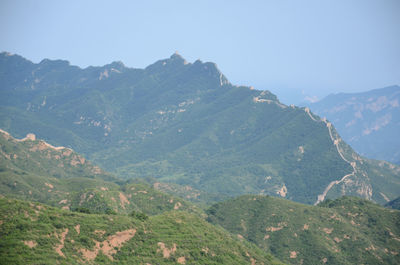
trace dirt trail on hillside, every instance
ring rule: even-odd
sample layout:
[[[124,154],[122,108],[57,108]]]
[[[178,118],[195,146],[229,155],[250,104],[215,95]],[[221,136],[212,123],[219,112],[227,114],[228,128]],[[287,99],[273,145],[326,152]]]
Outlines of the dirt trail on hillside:
[[[160,252],[160,250],[163,254],[163,258],[169,258],[172,253],[173,255],[176,251],[177,247],[178,246],[174,243],[172,248],[167,248],[165,244],[166,243],[161,242],[157,242],[159,243],[157,244],[159,248],[157,251],[158,252]]]
[[[22,242],[30,248],[33,248],[37,246],[37,242],[32,240],[30,241],[24,241]]]
[[[56,237],[59,239],[60,243],[61,244],[58,244],[55,248],[55,250],[60,256],[65,257],[64,253],[61,251],[64,246],[64,242],[67,235],[69,231],[69,230],[67,227],[64,232],[61,233],[61,235],[56,234]]]
[[[125,205],[128,204],[130,204],[130,202],[125,195],[125,193],[124,195],[121,191],[119,194],[120,204],[123,209],[126,209]]]
[[[123,244],[131,239],[135,235],[136,231],[136,229],[130,229],[123,231],[117,232],[113,235],[110,235],[107,239],[102,242],[96,241],[94,239],[95,245],[94,250],[81,249],[80,251],[85,258],[85,259],[89,261],[94,260],[97,256],[100,250],[111,260],[113,260],[113,259],[112,255],[116,253],[121,248]]]

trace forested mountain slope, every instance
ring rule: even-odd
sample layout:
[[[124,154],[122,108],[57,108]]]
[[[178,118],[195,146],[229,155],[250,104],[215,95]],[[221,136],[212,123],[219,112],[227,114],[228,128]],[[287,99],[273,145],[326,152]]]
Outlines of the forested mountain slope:
[[[21,138],[28,133],[34,133],[54,145],[61,145],[73,148],[104,168],[123,178],[151,177],[163,182],[174,183],[221,196],[233,196],[247,193],[268,194],[310,204],[318,202],[327,197],[336,197],[342,195],[354,195],[384,203],[399,196],[400,186],[400,168],[390,164],[370,161],[360,157],[342,141],[329,121],[323,120],[311,113],[309,109],[283,105],[274,95],[267,91],[259,91],[248,87],[231,85],[215,64],[198,61],[190,64],[177,54],[142,69],[127,68],[120,61],[101,67],[78,68],[65,61],[44,60],[37,65],[17,55],[0,53],[0,127]]]
[[[21,140],[14,138],[4,131],[0,131],[0,195],[33,201],[37,201],[68,210],[96,213],[130,214],[134,211],[151,215],[173,210],[183,210],[202,215],[202,211],[190,203],[180,198],[156,190],[144,183],[126,182],[119,179],[97,167],[72,150],[64,147],[54,147],[41,140],[36,140],[32,134]]]
[[[208,220],[214,224],[219,224],[227,230],[256,244],[263,249],[285,262],[293,264],[398,264],[400,260],[400,211],[387,209],[362,199],[351,197],[344,197],[333,201],[328,199],[319,206],[309,206],[282,199],[265,196],[246,195],[213,205],[207,212],[209,216]]]
[[[184,212],[169,212],[143,220],[124,215],[107,215],[76,213],[36,203],[21,201],[0,197],[0,259],[2,264],[216,264],[280,264],[278,261],[255,246],[243,240],[239,240],[220,228],[215,227],[197,216]]]

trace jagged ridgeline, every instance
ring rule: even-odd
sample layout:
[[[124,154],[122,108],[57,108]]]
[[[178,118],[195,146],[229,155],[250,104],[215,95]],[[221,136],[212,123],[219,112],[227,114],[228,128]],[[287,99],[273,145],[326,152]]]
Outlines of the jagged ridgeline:
[[[179,211],[183,210],[202,216],[202,211],[184,200],[158,191],[143,183],[126,183],[97,167],[69,148],[61,147],[55,147],[41,140],[36,140],[34,135],[30,134],[21,140],[14,138],[6,132],[0,130],[0,194],[4,196],[41,202],[68,210],[90,213],[127,214],[134,212],[150,215],[159,214],[166,211]]]
[[[213,205],[207,212],[209,216],[208,220],[212,223],[220,225],[229,231],[256,244],[261,248],[271,253],[282,261],[293,264],[400,264],[400,211],[385,208],[363,199],[352,197],[343,197],[334,201],[328,200],[317,206],[304,205],[283,199],[264,196],[246,195]]]
[[[146,220],[141,220],[132,217],[119,215],[102,215],[71,212],[36,203],[0,198],[0,263],[5,264],[216,264],[282,264],[256,246],[243,240],[239,240],[224,230],[213,226],[197,216],[184,212],[170,212],[151,217]]]
[[[354,195],[373,200],[383,204],[399,196],[400,186],[399,180],[400,168],[385,162],[371,161],[360,157],[341,140],[331,123],[311,113],[308,109],[283,105],[271,92],[255,90],[249,87],[231,85],[213,63],[194,62],[189,64],[178,54],[157,62],[144,69],[127,68],[120,61],[101,67],[78,68],[65,61],[44,60],[37,65],[19,56],[2,53],[0,57],[0,127],[21,138],[32,132],[54,145],[68,146],[81,153],[101,166],[123,178],[152,177],[159,181],[178,184],[210,193],[229,196],[247,193],[269,194],[311,204],[343,195]]]

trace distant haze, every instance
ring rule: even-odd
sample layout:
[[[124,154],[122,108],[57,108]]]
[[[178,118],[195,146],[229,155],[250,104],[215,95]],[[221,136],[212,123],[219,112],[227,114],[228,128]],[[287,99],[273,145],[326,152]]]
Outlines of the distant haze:
[[[37,63],[44,58],[69,60],[72,64],[84,67],[91,65],[102,65],[119,60],[129,67],[142,68],[161,58],[167,58],[176,50],[191,63],[197,59],[214,62],[232,83],[253,86],[257,89],[267,89],[276,94],[285,104],[296,103],[306,100],[315,100],[334,92],[358,92],[391,85],[400,84],[400,1],[395,0],[285,1],[69,1],[26,1],[4,0],[0,2],[0,50],[19,54]]]

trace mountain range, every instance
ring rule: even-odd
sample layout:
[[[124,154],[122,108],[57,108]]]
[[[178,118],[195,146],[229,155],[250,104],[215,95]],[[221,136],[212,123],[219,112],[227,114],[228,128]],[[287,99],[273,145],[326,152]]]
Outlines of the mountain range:
[[[356,93],[342,93],[330,95],[315,103],[307,105],[315,113],[332,121],[342,138],[349,144],[359,153],[364,156],[375,159],[385,160],[394,163],[400,164],[400,143],[399,139],[400,131],[400,86],[392,86],[383,88],[371,90],[366,92]]]
[[[335,128],[336,120],[315,115],[309,108],[283,105],[271,92],[231,84],[214,63],[196,61],[190,64],[177,53],[142,69],[128,68],[118,61],[101,67],[79,68],[61,60],[45,60],[35,64],[16,54],[0,53],[0,264],[240,264],[398,264],[400,243],[400,167],[389,162],[370,159],[359,155],[341,137]],[[371,96],[370,103],[377,109],[391,113],[395,98],[380,99]]]
[[[53,145],[61,145],[74,149],[103,168],[123,179],[154,179],[153,183],[167,183],[167,190],[198,190],[197,196],[188,195],[194,201],[200,196],[205,203],[211,203],[225,198],[248,193],[278,196],[309,204],[316,204],[327,198],[335,198],[345,195],[359,196],[383,204],[398,197],[400,192],[400,168],[387,162],[371,160],[358,155],[341,138],[330,121],[319,117],[306,108],[284,105],[270,92],[231,84],[213,63],[204,63],[199,60],[191,64],[175,53],[169,58],[158,61],[144,69],[134,69],[126,67],[119,61],[100,67],[90,67],[83,69],[70,65],[67,61],[46,59],[36,64],[16,55],[0,53],[0,127],[19,138],[31,132]]]
[[[277,259],[248,242],[238,239],[223,229],[212,225],[206,222],[203,210],[180,198],[157,191],[145,183],[135,183],[123,181],[104,171],[69,148],[53,146],[31,134],[22,139],[17,139],[4,131],[0,131],[0,256],[1,264],[132,264],[281,264]]]
[[[400,211],[394,210],[398,204],[398,198],[387,205],[388,209],[363,199],[346,197],[335,200],[326,200],[317,206],[296,203],[285,199],[256,195],[246,195],[219,202],[209,207],[199,204],[195,205],[183,199],[154,190],[163,183],[155,183],[154,188],[138,181],[124,181],[104,171],[69,148],[53,146],[31,134],[22,139],[16,139],[6,132],[0,130],[0,260],[6,264],[38,263],[43,264],[147,264],[280,264],[279,259],[288,264],[395,264],[399,263]]]

